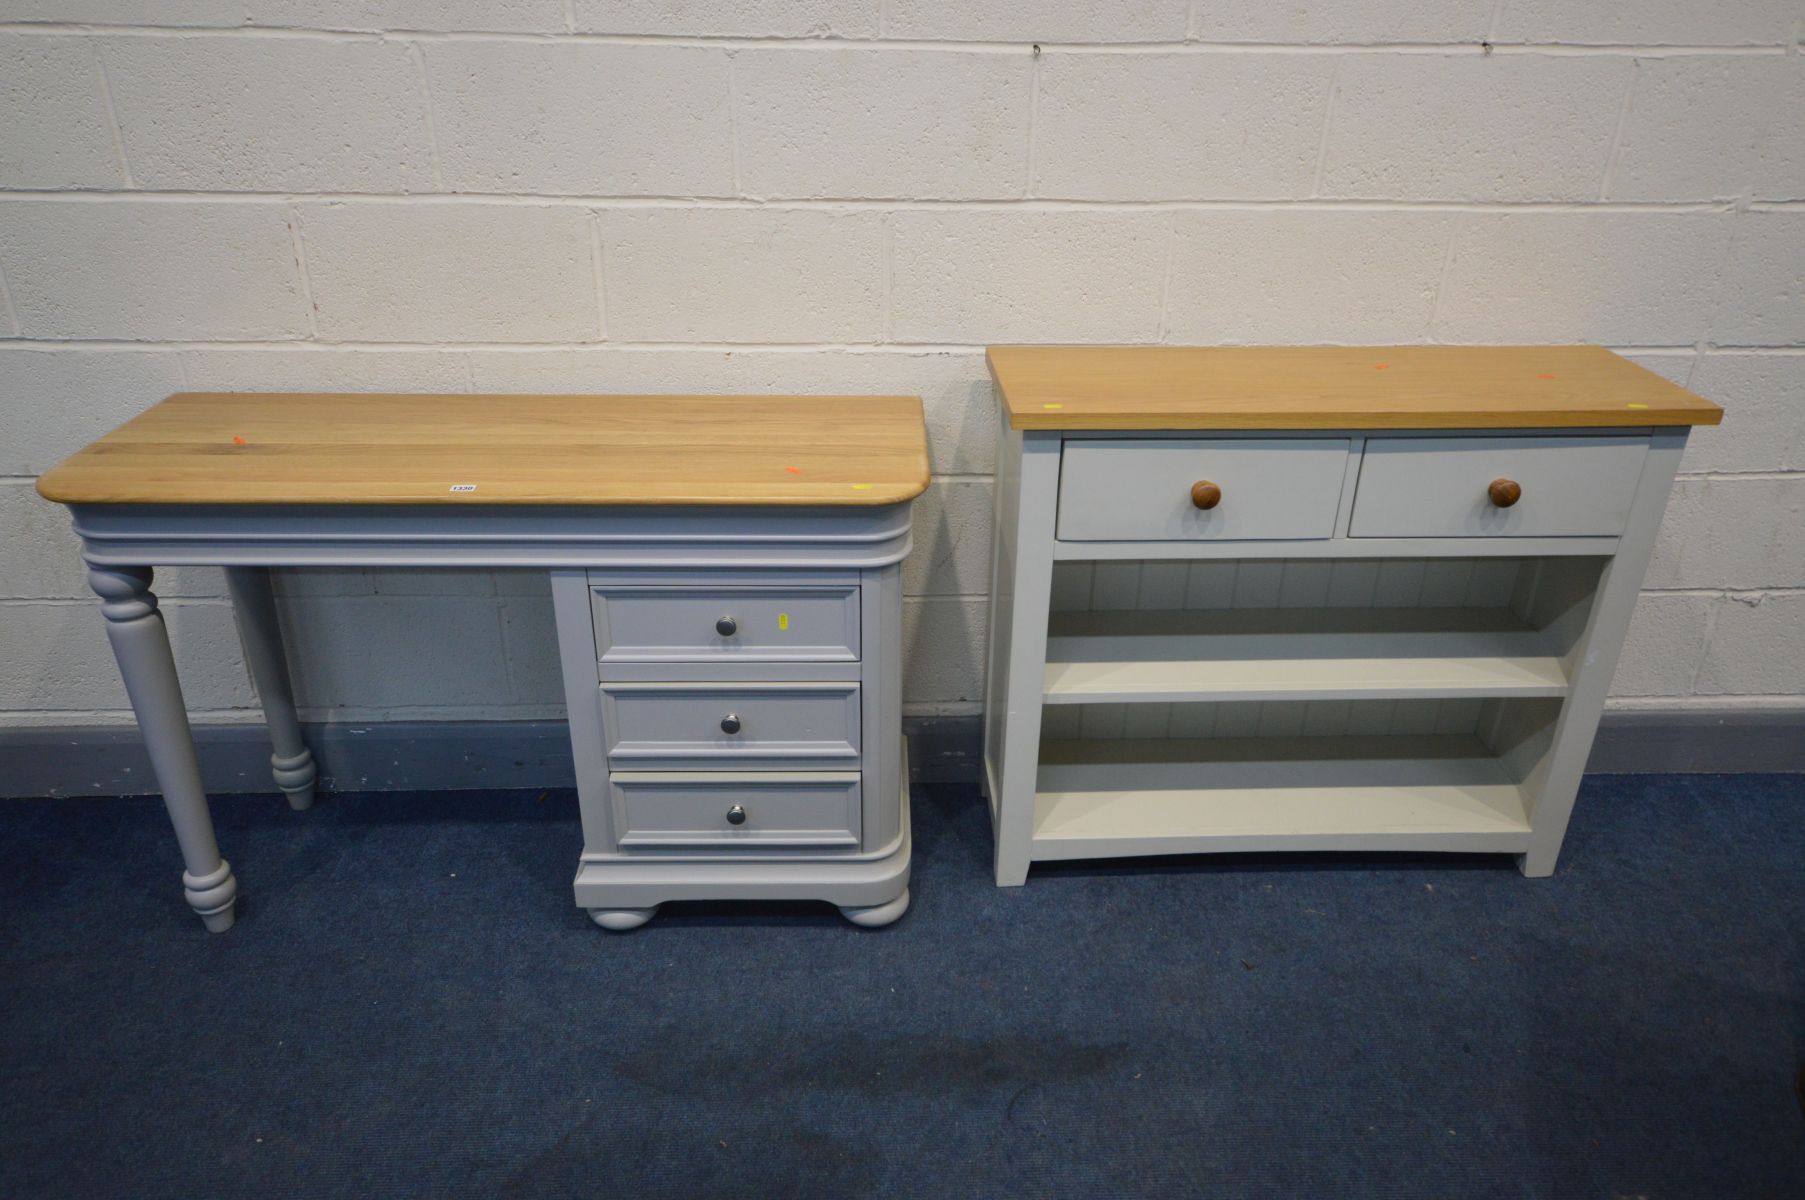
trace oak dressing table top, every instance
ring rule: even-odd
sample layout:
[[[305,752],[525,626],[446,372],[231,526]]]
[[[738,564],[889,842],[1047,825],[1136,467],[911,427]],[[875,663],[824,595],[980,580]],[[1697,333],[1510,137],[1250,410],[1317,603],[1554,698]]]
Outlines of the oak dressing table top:
[[[882,506],[909,500],[926,489],[929,470],[921,400],[911,396],[380,395],[376,394],[186,393],[170,396],[41,475],[37,490],[48,499],[67,504],[538,505]]]

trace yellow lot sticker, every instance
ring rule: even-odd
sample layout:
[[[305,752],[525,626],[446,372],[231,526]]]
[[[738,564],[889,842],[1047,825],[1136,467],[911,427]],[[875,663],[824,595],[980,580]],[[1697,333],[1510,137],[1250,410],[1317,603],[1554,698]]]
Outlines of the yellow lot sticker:
[[[777,619],[778,627],[780,631],[787,631],[789,627],[789,618],[787,613],[779,612]]]

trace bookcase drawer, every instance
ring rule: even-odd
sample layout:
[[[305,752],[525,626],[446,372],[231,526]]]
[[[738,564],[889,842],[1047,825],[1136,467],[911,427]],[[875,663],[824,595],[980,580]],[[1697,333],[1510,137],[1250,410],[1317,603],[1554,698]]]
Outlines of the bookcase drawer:
[[[1645,436],[1369,438],[1360,470],[1349,533],[1351,537],[1617,536],[1625,529],[1649,443]]]
[[[1179,439],[1067,440],[1063,447],[1057,535],[1060,540],[1285,540],[1330,538],[1334,531],[1350,445],[1346,438]]]

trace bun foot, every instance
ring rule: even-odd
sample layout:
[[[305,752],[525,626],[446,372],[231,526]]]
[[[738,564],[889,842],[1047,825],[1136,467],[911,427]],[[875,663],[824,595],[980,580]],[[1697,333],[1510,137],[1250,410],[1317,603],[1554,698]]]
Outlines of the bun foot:
[[[905,888],[903,892],[893,900],[881,905],[866,907],[855,907],[841,906],[841,914],[849,921],[862,927],[873,928],[889,925],[899,919],[907,911],[911,899],[909,890]]]
[[[625,931],[637,928],[648,922],[657,913],[657,906],[647,908],[617,909],[587,909],[588,914],[591,920],[600,927],[613,931]]]

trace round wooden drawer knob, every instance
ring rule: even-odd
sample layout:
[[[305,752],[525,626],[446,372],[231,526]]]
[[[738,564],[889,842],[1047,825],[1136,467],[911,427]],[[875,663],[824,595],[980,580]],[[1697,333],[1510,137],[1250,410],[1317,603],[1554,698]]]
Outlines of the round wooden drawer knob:
[[[1190,494],[1193,505],[1200,510],[1209,510],[1218,506],[1222,498],[1222,491],[1219,485],[1207,480],[1201,480],[1193,484]]]
[[[1521,486],[1516,481],[1505,478],[1499,478],[1490,483],[1487,490],[1491,503],[1498,508],[1509,508],[1518,502],[1522,494]]]

